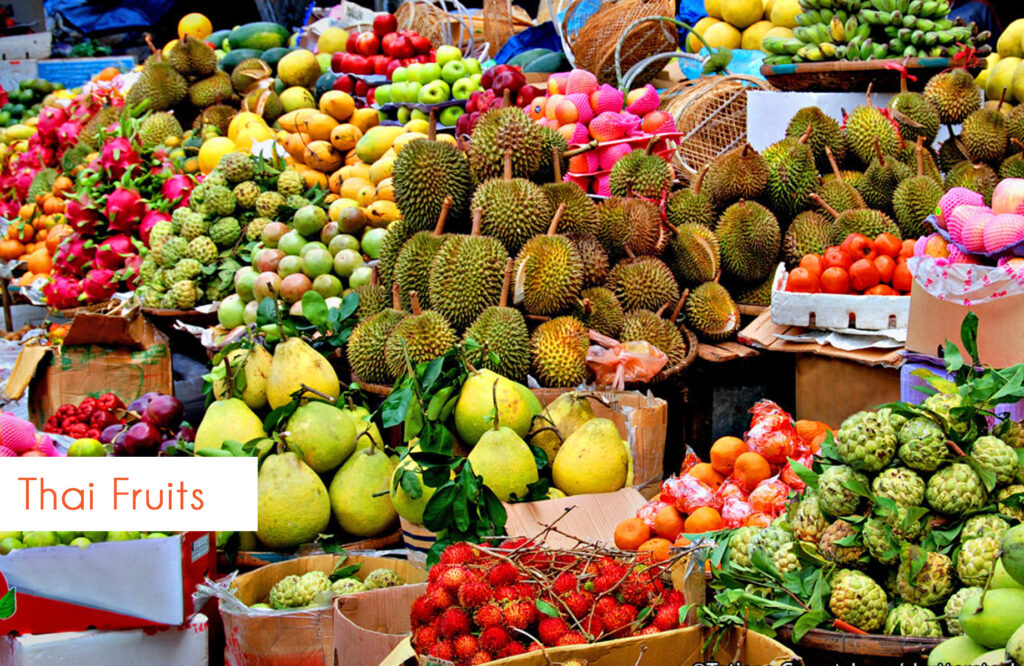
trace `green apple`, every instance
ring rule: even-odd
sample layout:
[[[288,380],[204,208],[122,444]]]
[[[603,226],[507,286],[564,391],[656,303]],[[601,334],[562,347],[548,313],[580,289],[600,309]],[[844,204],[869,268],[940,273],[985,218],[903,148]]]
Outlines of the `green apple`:
[[[465,112],[463,108],[459,106],[452,106],[443,109],[439,115],[438,119],[441,125],[451,127],[455,125],[459,117],[463,115]]]
[[[404,102],[405,100],[407,84],[406,82],[398,82],[390,84],[389,91],[390,98],[393,102],[398,103]]]
[[[421,89],[423,88],[423,84],[419,82],[406,82],[406,89],[404,101],[407,103],[417,103]]]
[[[68,546],[73,546],[83,550],[88,548],[92,543],[88,538],[84,537],[78,537],[69,542]]]
[[[452,97],[456,99],[468,99],[474,91],[478,90],[479,84],[471,78],[467,76],[456,80],[452,85]]]
[[[371,228],[364,233],[361,242],[361,251],[372,259],[377,259],[379,256],[381,245],[385,236],[387,235],[387,230],[383,228]]]
[[[161,532],[150,532],[144,537],[148,539],[157,538],[168,538],[168,534]]]
[[[441,79],[441,65],[435,62],[436,63],[423,63],[418,71],[416,80],[425,85],[433,81]]]
[[[107,452],[102,443],[93,438],[81,438],[75,440],[70,446],[67,453],[67,457],[105,457]]]
[[[482,85],[482,73],[474,73],[469,77],[477,86],[479,89]]]
[[[377,104],[387,104],[391,102],[391,85],[383,85],[377,87],[374,93]]]
[[[56,534],[61,543],[65,545],[70,544],[72,540],[77,537],[77,533],[73,531],[57,531]]]
[[[471,73],[467,69],[463,61],[459,60],[455,60],[445,64],[442,68],[442,79],[451,86],[458,80],[467,76]]]
[[[458,47],[451,45],[441,45],[436,50],[436,61],[441,67],[450,62],[457,61],[462,59],[462,52]]]
[[[475,74],[482,74],[482,68],[478,59],[474,58],[467,58],[462,60],[470,75]]]
[[[107,537],[107,532],[103,531],[86,531],[82,532],[82,536],[88,539],[93,543],[106,541]]]
[[[141,538],[141,533],[138,531],[112,531],[107,533],[107,541],[120,541],[137,540]]]
[[[14,550],[20,549],[25,547],[25,545],[21,540],[14,537],[7,537],[0,540],[0,555],[5,555]]]
[[[219,323],[224,327],[228,329],[232,329],[243,324],[244,322],[243,316],[245,304],[241,297],[236,293],[225,297],[221,302],[218,308],[217,314]]]
[[[411,120],[421,120],[429,122],[429,114],[425,112],[418,109],[414,109],[411,113]]]
[[[411,111],[406,107],[402,107],[397,110],[397,118],[398,122],[404,125],[406,123],[410,120],[411,116]]]
[[[355,268],[349,278],[349,285],[353,288],[370,284],[372,280],[373,268],[366,265],[362,265]]]
[[[30,532],[26,532],[24,536],[23,543],[26,548],[47,547],[60,545],[60,541],[56,533],[52,531],[34,531]]]
[[[423,66],[423,63],[415,62],[417,63],[411,63],[405,68],[407,69],[405,80],[407,82],[419,82],[419,73]]]
[[[408,69],[405,67],[397,67],[392,73],[392,83],[403,82],[408,80]]]
[[[438,79],[426,85],[419,91],[418,102],[422,104],[437,104],[445,102],[449,99],[450,91],[449,85],[442,80]]]

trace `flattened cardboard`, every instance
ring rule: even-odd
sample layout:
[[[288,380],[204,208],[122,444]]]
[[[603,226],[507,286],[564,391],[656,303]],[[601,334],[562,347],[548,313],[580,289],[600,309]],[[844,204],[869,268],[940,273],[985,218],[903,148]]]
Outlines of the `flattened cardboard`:
[[[76,404],[86,397],[112,392],[127,403],[150,391],[172,394],[173,390],[171,354],[167,337],[143,316],[122,317],[90,313],[75,316],[62,346],[54,347],[28,346],[21,351],[5,392],[5,398],[16,399],[29,389],[28,405],[30,420],[38,427],[64,403]]]
[[[821,421],[836,429],[850,414],[886,403],[899,401],[901,396],[900,369],[888,367],[873,367],[843,358],[833,358],[811,354],[798,354],[796,361],[795,394],[796,402],[796,418]]]
[[[334,651],[334,607],[326,606],[285,613],[278,612],[253,614],[238,613],[220,608],[226,636],[225,663],[229,666],[257,665],[319,666],[332,663]],[[300,575],[312,571],[332,572],[340,555],[317,555],[275,563],[238,576],[233,585],[237,598],[246,605],[264,601],[275,583],[290,574]],[[418,584],[426,580],[426,570],[410,562],[391,558],[353,556],[346,558],[346,564],[362,563],[362,568],[354,575],[361,579],[372,570],[383,567],[393,569],[408,583]],[[387,588],[361,593],[355,596],[390,595],[398,588]]]
[[[415,599],[426,592],[427,584],[421,583],[390,588],[387,594],[355,594],[336,598],[334,608],[334,665],[377,666],[411,631],[409,609]]]
[[[623,519],[635,517],[637,510],[646,503],[643,495],[633,488],[626,488],[613,493],[578,495],[543,501],[505,504],[508,517],[505,528],[509,536],[535,537],[557,519],[559,531],[586,541],[612,542],[615,528]],[[543,542],[553,548],[574,548],[577,544],[576,540],[555,532],[549,532]]]
[[[896,367],[902,364],[903,358],[900,349],[867,349],[850,351],[842,350],[826,345],[819,345],[812,342],[800,343],[779,339],[776,335],[795,335],[805,332],[807,329],[776,324],[771,320],[771,310],[766,310],[739,332],[739,341],[771,351],[800,352],[833,358],[850,360],[865,365],[875,366]]]
[[[965,359],[969,358],[961,345],[960,327],[965,315],[973,311],[978,317],[978,350],[980,363],[997,368],[1003,368],[1024,362],[1024,347],[1020,343],[1020,334],[1024,327],[1024,295],[1009,296],[984,303],[966,306],[934,298],[915,280],[911,294],[911,303],[906,346],[907,350],[938,358],[942,358],[945,341],[952,341],[958,346]]]

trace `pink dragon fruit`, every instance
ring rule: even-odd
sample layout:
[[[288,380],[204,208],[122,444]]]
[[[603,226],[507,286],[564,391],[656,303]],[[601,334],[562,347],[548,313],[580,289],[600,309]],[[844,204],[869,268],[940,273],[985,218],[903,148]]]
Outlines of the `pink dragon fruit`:
[[[59,143],[63,146],[72,146],[78,142],[78,137],[81,131],[82,127],[81,123],[74,121],[69,121],[62,124],[57,131],[57,136]]]
[[[25,169],[19,172],[15,177],[15,182],[14,184],[17,197],[22,200],[27,199],[29,189],[37,171]]]
[[[115,293],[117,284],[114,271],[109,269],[92,269],[86,275],[81,284],[82,288],[82,293],[79,298],[88,302],[99,302],[107,300]]]
[[[55,259],[55,263],[62,271],[71,274],[80,274],[91,264],[96,252],[96,247],[92,240],[76,234],[66,238],[58,248]]]
[[[96,251],[94,261],[96,268],[116,270],[123,266],[127,257],[136,253],[136,248],[130,237],[124,234],[120,234],[111,237],[98,245]]]
[[[140,163],[141,159],[129,140],[123,137],[117,137],[105,143],[99,159],[101,167],[106,170],[114,180],[120,180],[124,174]]]
[[[149,210],[139,225],[139,236],[148,248],[150,234],[153,227],[157,222],[164,221],[170,221],[171,217],[168,213],[155,210]]]
[[[99,211],[95,209],[95,205],[91,198],[86,194],[77,199],[68,199],[65,210],[65,215],[68,223],[74,230],[82,234],[90,234],[94,233],[101,218]]]
[[[137,287],[139,282],[140,270],[143,260],[141,256],[137,254],[130,254],[125,261],[124,268],[120,273],[121,279],[129,286],[133,289]]]
[[[140,222],[147,211],[146,205],[137,191],[130,189],[119,187],[107,196],[106,211],[110,228],[116,231],[131,231],[136,224]]]
[[[45,139],[56,139],[58,128],[69,119],[63,108],[47,106],[42,109],[39,114],[37,128],[39,134]]]
[[[76,307],[79,303],[79,298],[81,291],[80,283],[77,279],[66,276],[58,276],[44,286],[43,292],[49,305],[59,309],[65,309]]]
[[[194,186],[193,180],[188,176],[184,174],[175,174],[166,179],[161,188],[161,194],[175,207],[188,205],[191,192]]]

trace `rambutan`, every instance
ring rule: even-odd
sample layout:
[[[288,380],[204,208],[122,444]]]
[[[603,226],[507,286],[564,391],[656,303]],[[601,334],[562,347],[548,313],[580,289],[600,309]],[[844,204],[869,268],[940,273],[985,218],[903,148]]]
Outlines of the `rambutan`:
[[[411,622],[413,627],[417,627],[430,621],[434,616],[435,612],[427,595],[422,595],[415,599],[411,606],[410,612]]]
[[[479,651],[470,658],[469,662],[470,666],[475,666],[487,663],[494,660],[490,653],[483,651]]]
[[[629,575],[619,588],[619,592],[627,603],[639,606],[644,606],[648,604],[651,594],[654,590],[650,580],[639,574],[634,573]]]
[[[587,643],[586,637],[578,631],[570,631],[558,638],[555,645],[559,647],[565,646],[585,644]]]
[[[681,605],[671,604],[665,604],[656,609],[653,625],[660,630],[666,631],[680,627],[679,616]]]
[[[601,635],[605,629],[601,618],[595,614],[581,620],[581,623],[585,632],[592,637],[595,638]]]
[[[486,577],[487,582],[494,588],[513,585],[519,581],[519,571],[515,566],[507,562],[501,562],[487,572]]]
[[[566,606],[576,618],[580,618],[587,614],[593,605],[593,595],[587,592],[571,591],[565,596],[563,600]]]
[[[503,612],[497,605],[489,603],[478,608],[474,615],[474,620],[476,624],[482,628],[492,627],[501,625],[504,620]]]
[[[510,585],[508,586],[503,586],[496,589],[494,595],[495,600],[500,601],[513,601],[519,598],[516,587]]]
[[[459,608],[449,608],[443,612],[439,618],[439,627],[442,634],[446,637],[450,638],[463,633],[469,633],[471,617],[466,610]]]
[[[435,626],[427,625],[414,630],[412,636],[412,645],[420,652],[425,652],[438,641],[439,634]]]
[[[606,631],[610,633],[616,633],[629,627],[636,619],[637,615],[637,611],[636,607],[630,604],[623,604],[604,613],[602,620],[605,626]]]
[[[534,641],[527,646],[527,652],[543,651],[544,647],[541,643]]]
[[[519,600],[512,603],[504,609],[504,617],[505,621],[509,626],[521,629],[525,629],[535,621],[538,613],[535,604],[525,600]]]
[[[605,596],[598,599],[595,605],[595,615],[602,617],[607,612],[617,607],[618,603],[614,597],[610,596]]]
[[[557,595],[564,595],[570,592],[578,589],[578,579],[576,575],[566,572],[558,576],[552,585],[552,588]]]
[[[594,592],[599,593],[607,592],[616,586],[623,577],[618,575],[601,573],[592,582],[592,588]]]
[[[536,588],[528,583],[519,583],[514,586],[516,597],[522,599],[535,600],[537,596]]]
[[[452,593],[443,587],[437,587],[432,590],[428,590],[427,597],[430,606],[437,612],[443,611],[453,606],[456,600]]]
[[[618,579],[621,579],[625,577],[627,573],[627,569],[621,564],[609,558],[603,558],[599,563],[599,574],[602,575],[612,576]]]
[[[484,582],[478,581],[469,581],[461,586],[458,591],[458,599],[461,606],[469,609],[476,608],[491,600],[494,594],[494,590]]]
[[[661,629],[656,626],[652,625],[633,633],[634,636],[638,636],[651,635],[661,633]]]
[[[500,544],[500,549],[507,550],[516,550],[526,546],[532,545],[532,541],[530,539],[523,537],[516,537],[507,539]]]
[[[478,643],[480,648],[492,654],[497,654],[509,643],[510,639],[508,632],[503,628],[499,626],[492,626],[485,629],[479,636]]]
[[[538,635],[543,643],[548,646],[554,646],[559,638],[569,631],[569,626],[561,617],[545,617],[538,625],[537,631]]]
[[[480,552],[470,544],[465,542],[460,542],[448,546],[442,553],[439,559],[440,564],[454,565],[472,563],[478,559]]]
[[[462,634],[453,639],[453,645],[455,653],[461,660],[469,660],[478,650],[478,641],[476,637],[470,634]]]
[[[450,640],[441,640],[433,645],[428,651],[429,655],[443,660],[452,661],[454,658],[454,648]]]
[[[522,643],[515,641],[511,641],[501,650],[501,658],[505,658],[520,655],[526,653],[526,648]]]
[[[462,585],[470,579],[472,573],[467,569],[460,565],[453,565],[442,574],[439,583],[448,590],[454,591],[458,590]]]
[[[428,575],[428,584],[438,584],[442,575],[450,568],[448,565],[438,564],[430,568]]]

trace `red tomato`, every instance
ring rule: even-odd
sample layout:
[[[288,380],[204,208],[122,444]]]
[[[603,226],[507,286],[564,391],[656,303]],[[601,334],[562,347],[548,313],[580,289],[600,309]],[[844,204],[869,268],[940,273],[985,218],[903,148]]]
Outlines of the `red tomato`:
[[[833,246],[826,249],[823,258],[823,265],[825,269],[836,267],[843,269],[845,271],[849,269],[852,264],[852,260],[849,254],[838,247]]]
[[[810,254],[803,257],[798,266],[805,269],[810,273],[817,277],[819,277],[824,269],[823,259],[820,255],[814,254]]]
[[[892,256],[882,254],[875,258],[873,262],[879,273],[881,283],[891,283],[895,268],[896,268],[896,263]]]
[[[878,236],[874,242],[874,247],[878,254],[895,258],[899,255],[902,249],[902,242],[894,234],[884,233]]]
[[[791,292],[816,293],[819,289],[819,284],[818,276],[801,267],[796,267],[790,273],[787,282],[786,290]]]
[[[874,241],[862,234],[856,233],[848,236],[839,247],[847,252],[854,261],[860,258],[869,258],[873,259],[873,253],[875,252]]]
[[[821,290],[826,293],[837,294],[845,294],[849,293],[850,283],[849,275],[845,269],[837,266],[833,266],[826,269],[822,274],[820,280]]]
[[[902,242],[901,251],[900,249],[899,257],[904,258],[909,258],[914,256],[914,247],[916,243],[915,239],[907,239]]]
[[[864,291],[865,295],[894,296],[900,295],[900,293],[888,285],[883,284],[879,284]]]
[[[865,258],[855,261],[851,267],[849,272],[852,286],[856,291],[864,291],[880,283],[880,273],[878,269],[871,260]]]
[[[895,268],[893,274],[891,283],[893,288],[901,292],[907,292],[911,291],[913,279],[912,274],[906,261],[901,261]]]

